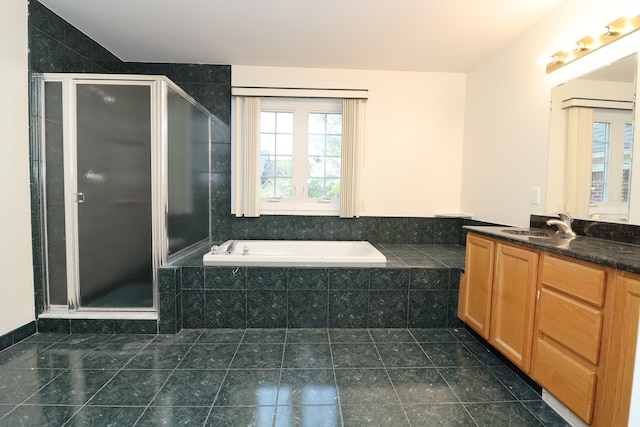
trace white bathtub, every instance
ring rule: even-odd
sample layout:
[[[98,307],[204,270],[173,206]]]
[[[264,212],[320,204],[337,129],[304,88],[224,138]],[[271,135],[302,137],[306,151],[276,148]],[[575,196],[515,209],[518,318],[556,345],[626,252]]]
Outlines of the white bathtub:
[[[203,256],[203,265],[208,266],[321,266],[329,267],[333,266],[350,267],[377,267],[386,265],[386,257],[367,241],[291,241],[269,240],[230,240],[214,248]],[[228,250],[234,241],[235,243],[230,254]]]

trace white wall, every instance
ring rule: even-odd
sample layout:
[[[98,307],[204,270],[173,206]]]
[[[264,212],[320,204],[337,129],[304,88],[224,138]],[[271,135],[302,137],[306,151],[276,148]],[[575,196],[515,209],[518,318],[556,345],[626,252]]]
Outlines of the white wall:
[[[438,213],[460,212],[461,168],[465,89],[465,75],[454,73],[434,73],[259,67],[233,65],[232,70],[232,85],[240,86],[363,89],[369,89],[366,114],[364,165],[362,173],[362,216],[432,216]]]
[[[0,336],[34,320],[34,293],[31,242],[29,170],[27,43],[27,0],[0,1],[0,75],[0,79],[3,83],[3,95],[0,99],[0,144],[2,151],[0,158],[0,196],[2,200],[2,209],[0,209],[0,235],[2,239],[0,246]]]
[[[566,0],[561,6],[519,37],[474,68],[467,74],[467,96],[464,144],[461,210],[473,213],[476,218],[514,225],[527,225],[531,213],[546,212],[547,161],[550,88],[557,83],[553,75],[547,76],[542,65],[538,65],[538,58],[544,54],[550,55],[569,43],[577,40],[623,15],[624,0],[601,1],[597,0]],[[530,204],[529,195],[532,187],[541,187],[540,206]]]

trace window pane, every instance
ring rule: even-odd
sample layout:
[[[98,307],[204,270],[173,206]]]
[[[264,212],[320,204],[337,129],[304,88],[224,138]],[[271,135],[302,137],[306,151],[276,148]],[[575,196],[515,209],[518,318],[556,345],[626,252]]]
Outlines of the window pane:
[[[338,179],[327,179],[325,182],[325,196],[323,197],[335,198],[339,198],[340,196],[340,180]]]
[[[291,197],[292,193],[292,178],[278,178],[276,181],[275,197]]]
[[[311,156],[321,156],[325,154],[325,135],[309,135],[309,143],[308,154]]]
[[[308,159],[308,197],[313,198],[339,197],[340,189],[341,155],[342,114],[328,113],[313,113],[309,114]]]
[[[278,112],[276,119],[276,133],[293,133],[293,113],[289,112]]]
[[[275,142],[275,134],[261,134],[260,144],[260,148],[261,154],[275,155],[276,151]]]
[[[291,156],[276,156],[276,166],[275,175],[278,177],[292,177],[292,160]]]
[[[260,142],[261,158],[261,197],[292,197],[292,150],[293,112],[261,112],[261,137]]]
[[[629,192],[630,178],[632,163],[633,139],[633,125],[630,123],[625,123],[625,130],[624,153],[623,163],[621,197],[621,201],[625,203],[629,202]]]
[[[260,169],[261,167],[260,176],[263,177],[271,177],[275,176],[275,165],[274,158],[271,156],[260,155]]]
[[[325,177],[338,178],[340,177],[341,162],[340,158],[332,157],[326,157],[326,168]]]
[[[308,198],[320,198],[324,197],[324,180],[321,178],[313,178],[308,180]]]
[[[261,133],[275,133],[276,125],[275,127],[276,119],[276,112],[261,112],[260,121],[260,125]]]
[[[607,183],[610,131],[610,123],[606,122],[594,122],[593,129],[592,168],[592,177],[591,194],[590,199],[592,203],[599,203],[607,201]]]
[[[278,134],[276,137],[276,153],[279,155],[293,155],[293,136],[290,134]]]
[[[326,134],[341,135],[342,131],[342,114],[326,114]]]
[[[313,198],[340,198],[340,179],[331,179],[313,178],[308,181],[309,192],[308,190],[308,197]]]
[[[309,113],[309,134],[325,134],[326,118],[326,114],[322,113]]]
[[[266,197],[264,198],[274,197],[275,195],[275,181],[272,179],[263,179],[261,183],[261,186],[260,197]]]
[[[308,174],[309,178],[316,178],[325,176],[325,166],[323,157],[309,157]]]
[[[333,135],[328,137],[327,135],[326,154],[330,156],[341,156],[341,135]]]

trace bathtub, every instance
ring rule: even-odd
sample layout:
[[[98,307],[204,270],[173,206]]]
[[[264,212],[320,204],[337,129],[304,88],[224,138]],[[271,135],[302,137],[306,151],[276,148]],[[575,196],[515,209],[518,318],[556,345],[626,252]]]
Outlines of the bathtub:
[[[317,266],[332,267],[336,266],[347,267],[377,267],[386,265],[386,257],[367,241],[291,241],[269,240],[230,240],[218,246],[214,246],[203,258],[203,266]]]

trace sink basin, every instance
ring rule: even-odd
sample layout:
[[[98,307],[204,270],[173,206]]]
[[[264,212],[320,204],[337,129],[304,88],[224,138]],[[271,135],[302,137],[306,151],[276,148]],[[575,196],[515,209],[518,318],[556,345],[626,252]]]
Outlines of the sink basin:
[[[555,238],[560,237],[556,233],[547,231],[540,230],[520,229],[506,229],[501,231],[504,233],[524,237],[536,237],[551,238]]]

